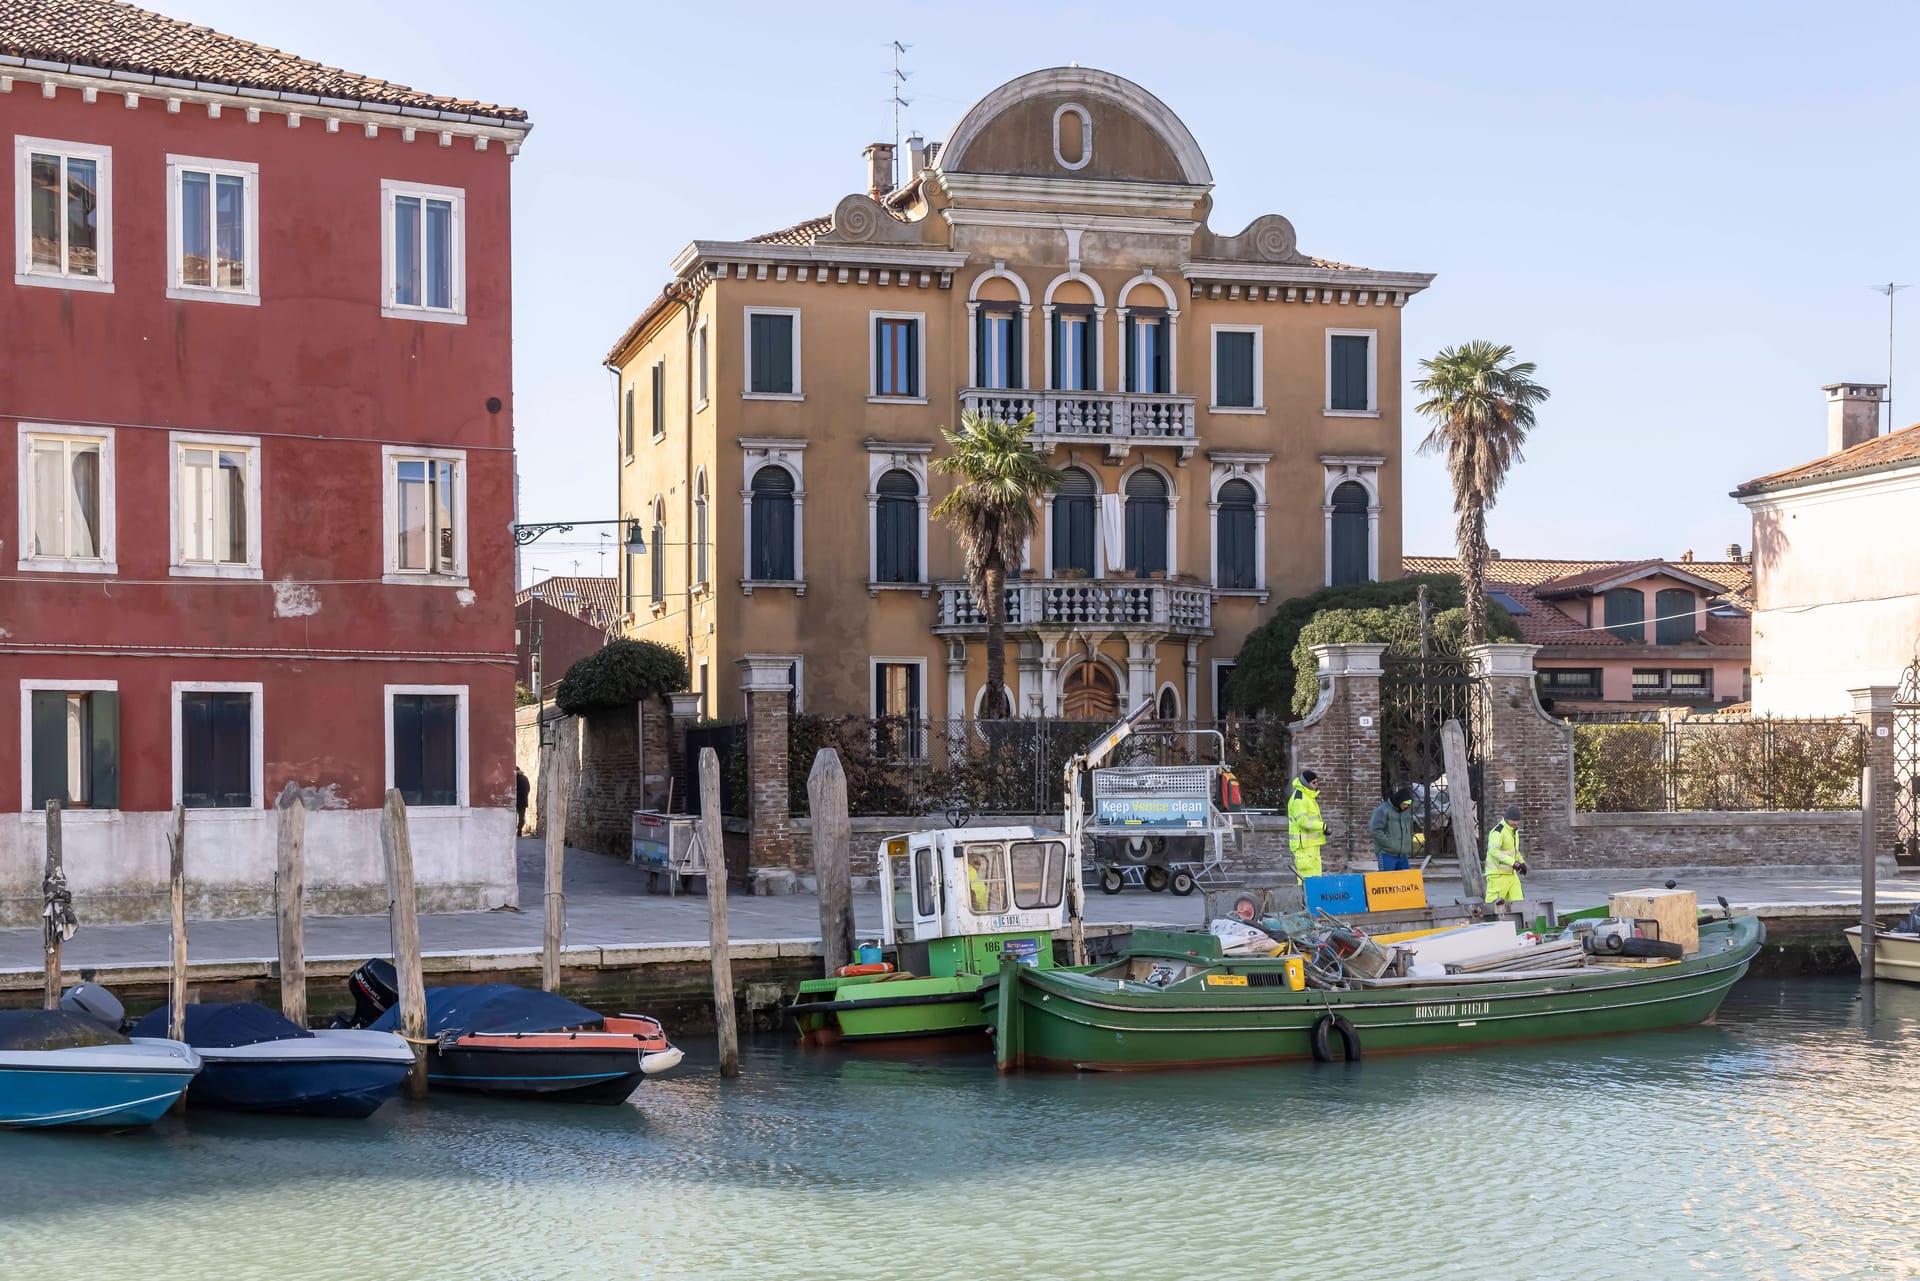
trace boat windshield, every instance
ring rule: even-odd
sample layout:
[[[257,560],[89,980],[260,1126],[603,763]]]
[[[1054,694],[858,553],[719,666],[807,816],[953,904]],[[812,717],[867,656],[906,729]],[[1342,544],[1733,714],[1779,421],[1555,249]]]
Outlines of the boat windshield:
[[[1064,893],[1066,855],[1064,841],[1018,841],[1011,845],[1012,890],[1015,907],[1022,909],[1050,909],[1060,906]]]
[[[1008,912],[1008,888],[1006,846],[999,842],[971,842],[964,847],[963,856],[967,887],[967,901],[974,914],[998,914]]]

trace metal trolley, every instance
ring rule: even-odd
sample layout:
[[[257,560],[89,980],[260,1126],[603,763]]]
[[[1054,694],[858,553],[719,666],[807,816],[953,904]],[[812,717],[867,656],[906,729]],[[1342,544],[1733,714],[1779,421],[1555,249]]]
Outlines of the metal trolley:
[[[1228,846],[1238,846],[1238,783],[1224,762],[1224,740],[1216,730],[1139,730],[1143,736],[1212,737],[1221,758],[1206,764],[1108,766],[1091,769],[1093,808],[1082,829],[1093,845],[1089,878],[1105,892],[1114,895],[1131,886],[1188,896],[1196,886],[1224,881]]]

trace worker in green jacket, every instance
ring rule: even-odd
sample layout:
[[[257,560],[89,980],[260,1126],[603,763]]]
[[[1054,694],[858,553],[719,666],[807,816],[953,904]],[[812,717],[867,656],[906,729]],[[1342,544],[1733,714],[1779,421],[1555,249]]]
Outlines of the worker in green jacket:
[[[1410,813],[1413,796],[1412,788],[1402,785],[1376,808],[1368,822],[1379,871],[1402,871],[1411,869],[1410,859],[1416,848],[1416,821]]]
[[[1486,885],[1485,902],[1492,903],[1497,901],[1518,902],[1524,895],[1521,877],[1528,869],[1520,853],[1519,830],[1521,811],[1518,805],[1510,805],[1505,812],[1503,821],[1495,826],[1489,834],[1484,866]]]
[[[1288,825],[1289,845],[1297,875],[1302,878],[1322,875],[1322,851],[1328,835],[1318,802],[1317,772],[1305,769],[1293,782],[1288,804]]]

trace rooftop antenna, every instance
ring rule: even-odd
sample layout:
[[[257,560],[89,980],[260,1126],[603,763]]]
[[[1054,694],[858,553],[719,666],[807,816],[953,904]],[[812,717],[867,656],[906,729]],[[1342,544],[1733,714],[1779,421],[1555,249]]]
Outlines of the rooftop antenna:
[[[598,535],[600,542],[597,552],[598,559],[597,572],[599,576],[604,577],[604,560],[613,537],[607,532],[601,529]]]
[[[1885,294],[1888,300],[1888,367],[1886,401],[1886,431],[1890,433],[1895,429],[1896,423],[1893,410],[1894,309],[1894,297],[1897,292],[1913,287],[1908,284],[1897,284],[1890,282],[1885,285],[1869,286],[1873,291]]]
[[[899,176],[900,154],[902,138],[900,113],[902,108],[911,106],[911,100],[903,99],[900,91],[911,74],[900,67],[900,56],[913,46],[901,42],[896,39],[889,43],[893,52],[892,81],[890,88],[890,101],[893,113],[893,186],[896,191],[901,185]]]

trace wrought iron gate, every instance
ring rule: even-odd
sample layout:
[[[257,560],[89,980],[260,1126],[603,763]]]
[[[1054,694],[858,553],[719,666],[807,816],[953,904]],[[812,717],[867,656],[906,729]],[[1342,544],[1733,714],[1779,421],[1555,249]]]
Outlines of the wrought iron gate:
[[[1381,689],[1381,784],[1388,793],[1403,785],[1413,785],[1429,854],[1452,853],[1452,830],[1443,812],[1436,814],[1430,784],[1445,772],[1440,731],[1447,720],[1457,720],[1465,733],[1469,766],[1468,780],[1447,779],[1450,794],[1464,786],[1475,799],[1481,795],[1476,706],[1481,690],[1471,660],[1463,655],[1436,650],[1427,656],[1384,656]]]
[[[1905,866],[1920,865],[1920,648],[1916,649],[1915,660],[1906,668],[1896,689],[1893,705],[1893,749],[1894,765],[1891,791],[1896,823],[1897,858]]]

